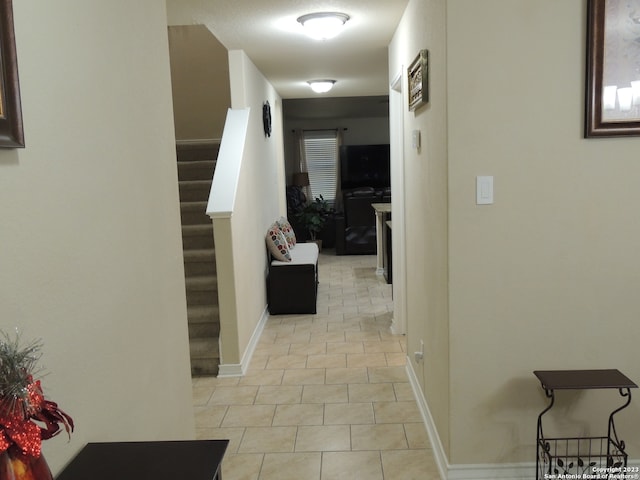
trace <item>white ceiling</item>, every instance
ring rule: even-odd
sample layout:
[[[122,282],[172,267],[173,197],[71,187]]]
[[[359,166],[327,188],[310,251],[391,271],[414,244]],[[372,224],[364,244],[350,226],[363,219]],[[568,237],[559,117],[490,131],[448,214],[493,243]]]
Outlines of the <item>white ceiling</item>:
[[[389,84],[387,48],[409,0],[195,0],[167,0],[169,25],[205,25],[227,49],[243,49],[284,99],[318,97],[307,85],[307,80],[326,78],[337,80],[336,86],[324,97],[375,96],[388,94]],[[306,37],[296,19],[302,15],[319,11],[335,11],[345,13],[351,17],[342,33],[334,39],[322,42]]]

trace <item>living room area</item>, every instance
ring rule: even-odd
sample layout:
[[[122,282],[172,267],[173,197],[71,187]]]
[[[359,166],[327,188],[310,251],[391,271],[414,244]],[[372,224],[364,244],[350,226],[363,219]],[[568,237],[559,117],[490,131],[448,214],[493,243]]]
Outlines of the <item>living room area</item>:
[[[303,240],[319,239],[325,248],[334,248],[337,255],[363,254],[376,255],[376,217],[372,204],[391,202],[391,178],[389,136],[389,97],[376,96],[333,98],[283,99],[285,173],[287,181],[287,215],[298,237]]]

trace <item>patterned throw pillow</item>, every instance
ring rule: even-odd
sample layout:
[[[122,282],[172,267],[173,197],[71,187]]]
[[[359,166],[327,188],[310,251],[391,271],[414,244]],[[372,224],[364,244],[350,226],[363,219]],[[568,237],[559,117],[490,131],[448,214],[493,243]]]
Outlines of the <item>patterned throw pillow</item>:
[[[283,233],[285,237],[290,248],[295,246],[297,241],[295,233],[289,221],[285,217],[281,217],[276,223],[277,223],[280,229]]]
[[[273,223],[269,229],[266,236],[266,240],[267,246],[272,256],[277,260],[285,262],[291,262],[291,256],[289,250],[289,246],[283,232],[280,229],[277,223]]]

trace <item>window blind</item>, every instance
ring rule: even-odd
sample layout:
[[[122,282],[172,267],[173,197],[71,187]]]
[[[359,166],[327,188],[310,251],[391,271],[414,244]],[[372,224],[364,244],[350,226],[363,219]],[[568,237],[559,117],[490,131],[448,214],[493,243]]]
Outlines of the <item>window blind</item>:
[[[332,205],[335,201],[337,181],[338,149],[337,134],[337,130],[317,130],[315,131],[304,131],[303,136],[304,146],[311,193],[314,198],[321,196]]]

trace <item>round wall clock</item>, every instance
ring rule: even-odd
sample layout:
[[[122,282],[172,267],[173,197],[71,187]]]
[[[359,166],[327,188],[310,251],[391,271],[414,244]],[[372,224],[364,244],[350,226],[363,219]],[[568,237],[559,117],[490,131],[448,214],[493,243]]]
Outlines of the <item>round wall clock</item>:
[[[263,105],[263,124],[265,137],[270,137],[272,129],[271,122],[271,111],[270,106],[267,100]]]

